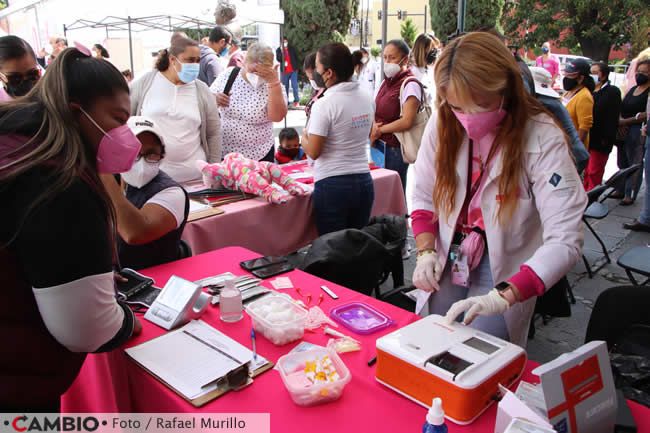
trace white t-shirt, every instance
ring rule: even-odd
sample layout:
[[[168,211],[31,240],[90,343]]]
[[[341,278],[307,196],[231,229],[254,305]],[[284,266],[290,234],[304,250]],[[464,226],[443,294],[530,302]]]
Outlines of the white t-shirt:
[[[222,133],[222,147],[224,156],[232,152],[240,153],[246,157],[255,160],[260,160],[266,156],[275,143],[273,132],[273,123],[268,117],[268,91],[266,83],[260,78],[260,84],[256,89],[243,78],[241,70],[231,87],[229,107],[220,107]],[[233,68],[229,67],[215,80],[210,89],[215,94],[223,91]],[[286,95],[283,87],[282,94]]]
[[[366,91],[373,97],[375,92],[376,86],[376,74],[377,64],[373,60],[369,60],[364,66],[361,70],[358,79],[360,83],[362,89]]]
[[[435,100],[436,94],[435,83],[433,77],[433,67],[426,68],[422,67],[412,66],[411,71],[414,75],[425,87],[426,100],[429,106],[432,106]],[[420,94],[418,90],[418,95]]]
[[[206,160],[205,152],[201,145],[200,131],[201,119],[196,84],[190,83],[177,86],[169,81],[162,73],[158,72],[155,77],[151,87],[145,96],[142,108],[142,115],[149,117],[156,122],[162,133],[165,141],[165,157],[162,161],[160,168],[179,183],[187,182],[201,178],[201,174],[194,164],[197,159]]]
[[[374,104],[371,96],[361,88],[359,82],[343,82],[328,88],[324,96],[315,103],[312,108],[307,133],[327,137],[321,153],[314,163],[314,177],[316,182],[329,177],[352,174],[369,173],[367,152],[368,146],[368,139],[374,117]]]
[[[184,219],[185,213],[185,195],[181,187],[171,187],[163,190],[151,197],[145,204],[156,204],[168,210],[174,217],[177,223],[176,228],[179,228]]]

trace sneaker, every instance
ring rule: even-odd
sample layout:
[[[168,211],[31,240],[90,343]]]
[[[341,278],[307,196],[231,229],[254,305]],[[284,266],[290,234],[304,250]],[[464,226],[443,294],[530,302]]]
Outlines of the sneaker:
[[[297,101],[293,103],[293,107],[296,108],[300,107],[299,106],[299,101],[298,103]]]

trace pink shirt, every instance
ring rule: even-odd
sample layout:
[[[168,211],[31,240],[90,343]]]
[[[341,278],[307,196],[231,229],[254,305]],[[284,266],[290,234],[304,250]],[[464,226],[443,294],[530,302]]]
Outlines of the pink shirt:
[[[544,60],[543,56],[539,56],[536,60],[536,66],[541,67],[545,69],[550,73],[552,77],[554,77],[559,74],[559,62],[555,57],[551,55],[548,59]]]

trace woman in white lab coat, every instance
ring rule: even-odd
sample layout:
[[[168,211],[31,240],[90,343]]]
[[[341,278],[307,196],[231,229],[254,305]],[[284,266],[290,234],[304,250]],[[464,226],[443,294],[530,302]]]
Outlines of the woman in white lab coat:
[[[446,315],[449,321],[461,319],[467,324],[524,347],[536,296],[543,294],[571,269],[580,257],[583,240],[581,217],[587,202],[563,132],[524,87],[518,67],[508,49],[494,35],[478,32],[468,34],[453,41],[440,55],[435,68],[438,110],[427,126],[415,167],[415,187],[412,217],[418,255],[413,281],[419,292],[419,303],[427,308],[424,312]]]

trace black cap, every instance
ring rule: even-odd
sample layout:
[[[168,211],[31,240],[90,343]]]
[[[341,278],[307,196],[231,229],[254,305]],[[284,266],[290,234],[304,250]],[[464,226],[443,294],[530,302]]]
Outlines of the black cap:
[[[578,72],[582,75],[586,76],[590,74],[590,63],[586,59],[579,58],[573,59],[568,62],[565,67],[565,73],[574,73]]]

